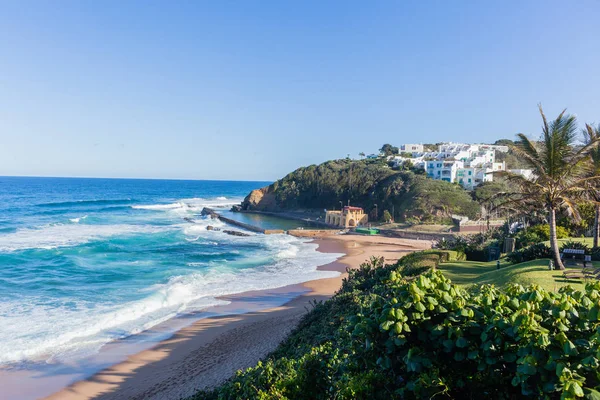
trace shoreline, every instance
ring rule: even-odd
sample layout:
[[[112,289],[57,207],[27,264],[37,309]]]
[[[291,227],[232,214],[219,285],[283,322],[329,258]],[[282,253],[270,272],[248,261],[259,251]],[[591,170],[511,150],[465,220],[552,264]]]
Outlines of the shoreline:
[[[344,253],[337,261],[316,268],[320,270],[341,272],[337,277],[320,279],[276,289],[247,292],[218,298],[232,302],[225,306],[216,306],[199,313],[208,315],[176,330],[168,338],[121,358],[122,362],[113,363],[88,377],[57,389],[55,393],[45,399],[116,399],[120,398],[141,399],[177,399],[192,395],[200,389],[214,387],[231,377],[237,370],[250,367],[270,353],[284,340],[311,306],[312,301],[323,301],[330,297],[341,287],[342,279],[347,276],[346,268],[355,268],[374,255],[383,256],[390,262],[409,252],[429,247],[431,242],[381,237],[367,237],[354,235],[314,238],[313,243],[318,243],[317,251],[324,253]],[[273,301],[279,301],[281,305],[273,306]],[[110,348],[118,345],[107,345],[110,354]],[[43,377],[48,382],[53,377]]]

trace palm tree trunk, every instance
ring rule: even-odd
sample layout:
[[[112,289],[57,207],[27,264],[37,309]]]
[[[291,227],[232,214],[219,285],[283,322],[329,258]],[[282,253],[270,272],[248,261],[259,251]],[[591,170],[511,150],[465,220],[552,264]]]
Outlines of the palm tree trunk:
[[[554,207],[550,207],[549,211],[550,215],[550,224],[549,222],[550,230],[550,241],[551,249],[553,253],[555,268],[562,270],[566,269],[565,268],[560,258],[559,248],[557,240],[556,217],[556,211]]]
[[[595,208],[595,216],[593,232],[594,237],[593,238],[593,247],[598,247],[599,238],[600,234],[600,204],[597,204]]]

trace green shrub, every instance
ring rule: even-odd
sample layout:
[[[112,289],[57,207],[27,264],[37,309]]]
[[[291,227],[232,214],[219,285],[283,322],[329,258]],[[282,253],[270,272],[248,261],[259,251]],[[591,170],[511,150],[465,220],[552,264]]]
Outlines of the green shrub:
[[[552,258],[553,254],[550,247],[543,243],[539,243],[524,248],[508,254],[505,258],[511,263],[515,264],[537,259]]]
[[[550,238],[550,228],[548,224],[542,224],[540,225],[536,225],[527,229],[530,234],[536,235],[543,240],[540,241],[548,241]],[[557,238],[560,239],[569,238],[570,234],[569,230],[561,226],[557,226]]]
[[[397,265],[401,267],[399,271],[402,275],[407,277],[419,275],[431,269],[437,269],[443,258],[449,258],[449,254],[445,253],[432,251],[422,251],[420,252],[413,252],[403,257],[398,261]]]
[[[527,229],[519,232],[515,237],[515,245],[517,249],[519,249],[533,245],[550,239],[548,234],[548,239],[539,235],[538,232],[531,230]]]
[[[465,252],[466,260],[471,261],[480,261],[484,262],[488,261],[488,253],[486,249],[473,249],[469,248],[465,250]]]
[[[586,254],[590,254],[591,250],[588,245],[582,242],[576,241],[565,241],[560,247],[560,252],[562,252],[566,249],[569,249],[584,250]]]

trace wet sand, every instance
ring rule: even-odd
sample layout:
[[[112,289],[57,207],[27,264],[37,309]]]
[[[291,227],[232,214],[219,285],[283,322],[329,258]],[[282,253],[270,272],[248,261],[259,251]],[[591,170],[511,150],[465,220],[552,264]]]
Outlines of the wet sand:
[[[340,287],[347,268],[355,268],[373,256],[384,256],[387,262],[392,262],[411,251],[430,248],[431,242],[372,236],[340,235],[315,240],[322,252],[347,254],[334,262],[318,268],[322,270],[335,270],[341,273],[339,277],[317,280],[271,291],[249,292],[223,298],[233,302],[228,307],[240,307],[240,303],[252,306],[257,298],[283,295],[296,296],[284,305],[235,315],[216,316],[201,319],[181,329],[169,338],[149,348],[130,356],[124,361],[104,369],[89,378],[75,383],[48,397],[54,400],[99,399],[175,399],[193,395],[197,390],[214,387],[231,377],[237,370],[254,366],[256,362],[270,353],[281,343],[311,306],[311,302],[325,300],[334,294]],[[224,311],[214,306],[215,312]]]

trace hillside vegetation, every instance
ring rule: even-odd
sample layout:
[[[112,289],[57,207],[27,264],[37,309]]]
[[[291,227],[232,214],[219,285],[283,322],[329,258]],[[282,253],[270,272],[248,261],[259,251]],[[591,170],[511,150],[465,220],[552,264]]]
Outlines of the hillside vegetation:
[[[502,288],[486,285],[466,289],[453,284],[443,273],[434,269],[440,262],[457,263],[449,252],[427,251],[406,256],[396,264],[384,266],[382,259],[374,259],[351,272],[340,291],[327,302],[316,304],[289,338],[269,357],[213,391],[198,393],[193,400],[218,399],[422,399],[439,398],[472,399],[488,398],[493,399],[537,398],[555,399],[600,398],[599,352],[600,338],[600,281],[589,283],[578,292],[566,285],[554,293],[534,284],[527,287],[511,283]]]
[[[424,175],[408,170],[399,171],[391,169],[382,160],[335,160],[298,169],[267,187],[251,193],[242,204],[243,209],[265,211],[318,210],[340,208],[340,201],[344,205],[350,203],[364,208],[370,213],[376,205],[380,216],[384,210],[395,213],[394,218],[401,220],[412,218],[420,221],[429,222],[439,221],[453,214],[466,215],[474,219],[480,208],[468,192],[457,185],[442,181],[429,179]]]

